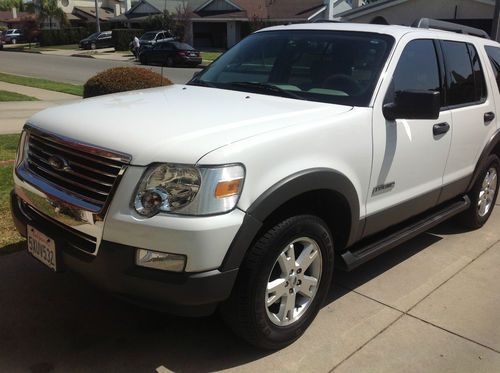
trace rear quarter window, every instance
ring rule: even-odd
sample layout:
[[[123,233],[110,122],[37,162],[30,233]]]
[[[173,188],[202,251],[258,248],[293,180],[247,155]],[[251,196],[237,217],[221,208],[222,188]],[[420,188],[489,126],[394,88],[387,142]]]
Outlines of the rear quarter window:
[[[485,49],[488,56],[494,73],[497,86],[500,93],[500,47],[486,46],[485,45]]]

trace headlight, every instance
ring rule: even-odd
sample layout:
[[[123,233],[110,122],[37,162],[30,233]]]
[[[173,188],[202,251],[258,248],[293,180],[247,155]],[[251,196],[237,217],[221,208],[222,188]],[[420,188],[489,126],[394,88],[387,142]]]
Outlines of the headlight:
[[[27,136],[26,131],[23,130],[18,145],[16,153],[16,156],[15,167],[17,167],[23,162],[27,155],[27,146],[26,144],[27,140]]]
[[[152,165],[144,175],[139,184],[133,200],[133,206],[140,215],[150,217],[160,212],[187,215],[209,215],[223,213],[231,210],[236,206],[243,186],[244,176],[244,169],[242,165],[232,165],[200,167],[166,164]]]

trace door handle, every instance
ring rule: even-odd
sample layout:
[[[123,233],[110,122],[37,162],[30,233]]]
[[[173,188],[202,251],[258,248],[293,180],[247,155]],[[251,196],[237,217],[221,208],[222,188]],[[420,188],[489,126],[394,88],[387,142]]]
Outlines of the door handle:
[[[443,123],[434,124],[433,127],[433,135],[435,136],[439,135],[444,134],[449,131],[450,127],[450,126],[447,122],[443,122]]]
[[[486,124],[494,120],[495,118],[495,113],[493,112],[488,112],[484,114],[484,123]]]

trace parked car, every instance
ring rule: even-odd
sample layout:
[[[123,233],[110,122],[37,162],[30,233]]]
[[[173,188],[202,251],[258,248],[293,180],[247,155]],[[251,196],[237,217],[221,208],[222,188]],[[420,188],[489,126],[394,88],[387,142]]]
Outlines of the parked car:
[[[500,109],[500,45],[480,30],[424,19],[415,27],[343,23],[297,24],[271,27],[255,32],[229,50],[187,84],[109,95],[46,109],[29,119],[21,136],[15,167],[11,206],[16,227],[27,240],[28,252],[53,271],[75,271],[125,300],[183,315],[205,315],[218,310],[236,333],[257,347],[279,349],[298,339],[310,325],[327,298],[334,271],[356,267],[453,216],[473,230],[486,224],[496,204],[500,166],[500,122],[496,116]]]
[[[113,47],[112,35],[112,31],[106,31],[104,32],[97,32],[92,34],[86,38],[82,39],[79,44],[80,49],[89,49],[94,50],[98,48],[102,48]]]
[[[139,39],[141,49],[146,49],[151,47],[158,42],[173,40],[175,39],[171,32],[163,30],[156,31],[150,31],[143,34]],[[133,48],[133,40],[129,45],[130,50],[134,49]]]
[[[21,42],[25,39],[24,38],[22,31],[19,29],[9,29],[5,31],[3,38],[3,39],[6,44],[18,44],[16,43]]]
[[[156,63],[171,67],[177,65],[181,65],[196,66],[202,63],[201,53],[188,44],[176,41],[164,41],[157,43],[150,48],[142,50],[139,55],[140,64]]]

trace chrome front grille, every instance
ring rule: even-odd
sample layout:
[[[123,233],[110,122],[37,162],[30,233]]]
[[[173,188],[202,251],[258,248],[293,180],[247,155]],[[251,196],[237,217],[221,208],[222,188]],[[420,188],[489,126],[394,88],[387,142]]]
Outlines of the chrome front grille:
[[[94,211],[102,211],[109,201],[110,196],[117,183],[119,177],[130,160],[128,156],[43,132],[29,127],[28,132],[26,166],[30,172],[68,194],[95,207]]]

